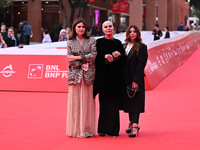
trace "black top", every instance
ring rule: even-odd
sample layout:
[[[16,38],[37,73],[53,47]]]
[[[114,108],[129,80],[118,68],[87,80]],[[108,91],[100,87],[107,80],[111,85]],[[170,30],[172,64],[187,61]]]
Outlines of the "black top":
[[[168,30],[165,35],[165,38],[170,38],[170,34]]]
[[[97,39],[96,45],[97,49],[97,56],[95,60],[96,70],[96,72],[94,84],[94,95],[97,95],[95,94],[100,93],[112,96],[118,96],[121,94],[122,90],[122,85],[123,69],[125,57],[125,51],[121,42],[121,41],[118,40],[113,38],[114,39],[99,38],[101,39]],[[105,55],[108,54],[113,54],[111,53],[115,51],[119,51],[121,55],[119,58],[111,63],[107,63],[107,62],[105,59]]]
[[[3,40],[5,40],[7,36],[8,33],[6,32],[0,32],[2,34],[3,38]]]
[[[163,34],[161,30],[156,31],[154,28],[152,35],[153,33],[154,37],[154,41],[157,40],[161,39],[160,38]]]

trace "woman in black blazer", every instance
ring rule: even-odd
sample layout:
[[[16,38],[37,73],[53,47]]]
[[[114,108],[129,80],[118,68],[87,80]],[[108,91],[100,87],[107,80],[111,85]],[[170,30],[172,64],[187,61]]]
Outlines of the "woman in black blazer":
[[[142,44],[141,34],[137,26],[133,25],[130,25],[127,30],[126,33],[125,46],[126,60],[124,68],[124,79],[125,87],[129,86],[133,88],[135,88],[139,87],[139,90],[133,98],[130,98],[127,93],[126,89],[124,89],[123,104],[123,111],[129,113],[129,120],[130,122],[128,126],[128,129],[126,129],[126,132],[129,133],[129,137],[134,137],[137,135],[140,128],[138,125],[139,121],[139,115],[144,112],[145,100],[145,91],[144,76],[145,76],[144,72],[144,68],[145,68],[148,56],[147,50],[147,46],[143,43]]]

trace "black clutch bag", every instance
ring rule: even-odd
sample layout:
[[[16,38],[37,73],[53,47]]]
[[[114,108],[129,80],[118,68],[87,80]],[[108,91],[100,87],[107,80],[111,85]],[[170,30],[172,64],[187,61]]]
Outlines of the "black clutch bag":
[[[131,86],[127,86],[127,94],[129,98],[133,98],[136,94],[139,90],[140,92],[139,86],[136,88],[132,88]]]

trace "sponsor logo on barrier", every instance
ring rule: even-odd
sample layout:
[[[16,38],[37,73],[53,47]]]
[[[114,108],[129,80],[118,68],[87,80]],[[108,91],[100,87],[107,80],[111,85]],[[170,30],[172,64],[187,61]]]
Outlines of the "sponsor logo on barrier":
[[[43,64],[29,64],[28,77],[28,78],[37,79],[41,79],[42,78],[43,70]]]
[[[59,69],[59,65],[46,65],[45,78],[67,78],[67,75],[68,71],[63,71]]]
[[[145,89],[152,89],[158,85],[166,76],[174,70],[185,62],[194,52],[198,47],[199,49],[200,41],[200,34],[197,36],[188,36],[178,41],[156,46],[148,50],[149,55],[145,70],[146,77],[146,81],[147,79],[149,86]]]
[[[150,74],[151,74],[160,67],[158,65],[157,62],[151,63],[150,59],[149,61],[148,59],[147,62],[146,68],[149,73]]]
[[[60,78],[67,78],[67,75],[68,71],[61,71],[63,70],[59,69],[59,65],[46,65],[45,68],[47,70],[43,71],[45,69],[42,68],[44,68],[44,64],[29,64],[28,77],[28,78],[33,79],[42,79],[43,76],[43,72],[44,72],[44,78],[55,78],[53,79]]]
[[[6,66],[0,73],[3,74],[4,77],[8,77],[13,76],[11,75],[17,72],[13,71],[13,69],[12,65],[8,65],[10,66]]]

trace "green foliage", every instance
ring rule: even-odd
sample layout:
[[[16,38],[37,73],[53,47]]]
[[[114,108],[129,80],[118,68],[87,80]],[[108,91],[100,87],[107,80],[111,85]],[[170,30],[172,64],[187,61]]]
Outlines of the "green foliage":
[[[195,7],[191,7],[190,10],[190,15],[188,16],[192,17],[196,17],[200,18],[200,9],[196,9]]]
[[[190,0],[190,15],[188,16],[192,17],[196,16],[196,17],[200,18],[200,0]]]
[[[8,7],[12,4],[13,0],[0,0],[0,8],[4,8]]]
[[[200,10],[200,0],[190,0],[190,6],[196,7],[195,8]]]

